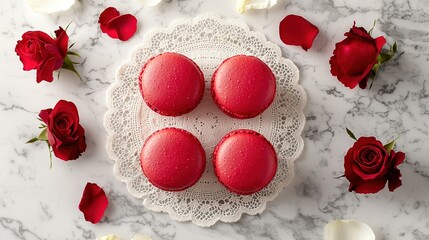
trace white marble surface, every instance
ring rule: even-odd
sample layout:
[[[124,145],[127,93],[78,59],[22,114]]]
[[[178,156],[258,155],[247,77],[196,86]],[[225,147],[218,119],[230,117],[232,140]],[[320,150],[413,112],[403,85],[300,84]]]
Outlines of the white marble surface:
[[[372,226],[379,240],[411,239],[422,240],[429,239],[429,131],[429,2],[425,0],[360,0],[279,0],[279,4],[271,10],[251,11],[244,15],[235,13],[235,2],[231,0],[169,0],[155,7],[143,7],[138,0],[81,0],[70,10],[60,14],[46,15],[32,12],[23,0],[1,2],[0,13],[0,123],[1,128],[0,143],[0,239],[74,239],[94,239],[105,234],[114,233],[127,240],[135,233],[145,233],[156,239],[236,239],[296,239],[322,239],[324,224],[334,219],[358,219]],[[244,215],[239,222],[231,224],[219,223],[210,228],[199,228],[190,223],[179,223],[171,220],[167,214],[149,212],[142,206],[141,202],[128,194],[125,185],[114,178],[112,161],[106,156],[105,145],[107,135],[103,126],[103,115],[106,111],[105,90],[114,80],[114,73],[121,62],[127,59],[131,49],[141,42],[146,31],[152,27],[165,26],[173,19],[193,16],[210,11],[224,17],[241,18],[253,29],[265,33],[269,40],[280,45],[285,56],[293,60],[300,69],[301,82],[308,94],[308,103],[305,109],[307,123],[303,133],[306,146],[303,154],[296,162],[296,178],[273,202],[269,203],[265,212],[256,216]],[[347,192],[348,182],[344,179],[334,179],[343,173],[343,155],[352,143],[343,130],[348,125],[357,135],[374,134],[386,142],[400,135],[397,148],[407,153],[407,160],[400,168],[403,174],[403,186],[392,193],[385,190],[375,195],[358,195]],[[373,35],[385,35],[390,43],[395,39],[402,54],[382,70],[377,81],[369,91],[347,89],[330,75],[328,62],[336,42],[344,39],[342,35],[356,21],[359,25],[370,28],[374,19],[379,21]],[[61,79],[50,83],[35,84],[35,72],[22,72],[22,65],[14,51],[16,42],[26,30],[38,30],[52,32],[60,25],[64,26],[70,23],[71,42],[76,42],[74,49],[84,57],[77,69],[83,77],[82,82],[71,74],[63,72]],[[72,100],[77,104],[87,135],[88,149],[78,161],[65,162],[55,159],[53,169],[49,170],[48,150],[44,144],[28,145],[24,142],[38,133],[36,116],[40,109],[51,107],[60,99]],[[312,49],[306,52],[297,47],[282,45],[278,35],[278,24],[283,17],[292,13],[302,15],[319,27],[320,32]],[[101,32],[97,23],[99,13],[108,6],[116,6],[121,13],[133,13],[139,19],[139,30],[133,38],[126,42],[111,39]],[[77,207],[86,181],[96,182],[106,190],[110,203],[102,222],[96,225],[86,222]]]

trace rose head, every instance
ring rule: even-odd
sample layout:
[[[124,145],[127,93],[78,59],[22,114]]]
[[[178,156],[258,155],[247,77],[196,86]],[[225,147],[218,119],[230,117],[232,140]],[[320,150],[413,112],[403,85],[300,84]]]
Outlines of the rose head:
[[[364,28],[353,25],[349,32],[345,33],[346,38],[342,41],[336,44],[333,54],[330,60],[331,70],[331,74],[337,77],[339,81],[343,83],[347,87],[353,89],[359,84],[360,88],[365,89],[372,69],[375,64],[378,63],[377,58],[386,42],[385,38],[382,36],[374,39]]]
[[[55,156],[65,161],[77,159],[86,149],[85,136],[85,131],[79,123],[79,118],[78,111],[74,103],[60,100],[53,109],[47,109],[43,110],[38,114],[47,127],[47,135],[49,144],[51,145]]]
[[[401,174],[397,166],[403,162],[405,158],[405,154],[401,152],[395,153],[392,149],[389,154],[382,143],[373,137],[360,137],[348,151],[344,159],[345,177],[350,181],[349,191],[354,191],[357,193],[375,193],[384,188],[387,181],[390,192],[394,190],[403,184],[400,179]]]
[[[55,40],[45,33],[40,31],[29,31],[23,34],[22,39],[18,41],[15,50],[20,59],[23,64],[23,69],[26,71],[37,69],[37,76],[36,80],[38,84],[43,81],[53,82],[53,71],[60,69],[62,66],[68,50],[68,36],[64,30],[60,27],[55,33],[57,38]]]

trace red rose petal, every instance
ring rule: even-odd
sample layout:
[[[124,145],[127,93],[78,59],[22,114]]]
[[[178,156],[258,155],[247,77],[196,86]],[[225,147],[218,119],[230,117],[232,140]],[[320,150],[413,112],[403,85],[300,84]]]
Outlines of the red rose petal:
[[[42,110],[39,112],[39,116],[45,124],[48,124],[49,120],[49,117],[52,111],[52,109],[45,109],[43,110]]]
[[[375,56],[377,55],[377,50],[372,42],[364,41],[353,41],[349,39],[345,39],[345,40],[341,42],[343,44],[338,45],[339,49],[339,55],[337,56],[337,60],[340,64],[341,72],[346,75],[351,76],[359,75],[362,73],[362,69],[366,69],[369,65],[372,69],[372,65],[374,65]],[[352,57],[350,56],[360,56],[358,57]]]
[[[380,179],[368,180],[360,182],[361,183],[356,184],[354,189],[349,189],[349,191],[353,191],[353,190],[357,193],[367,194],[372,193],[376,193],[383,189],[385,187],[387,180],[388,179],[382,178]]]
[[[402,185],[402,182],[400,178],[403,175],[399,172],[401,171],[395,167],[392,171],[388,180],[388,185],[389,191],[393,192],[396,189]]]
[[[38,66],[36,76],[36,82],[39,83],[42,81],[52,82],[53,80],[53,73],[55,69],[55,66],[57,62],[57,58],[56,57],[52,57],[52,58],[46,60],[41,64]]]
[[[301,16],[293,15],[288,15],[281,21],[279,27],[280,37],[283,43],[289,45],[293,45],[300,46],[306,51],[311,47],[315,38],[319,34],[319,29],[314,25]]]
[[[372,42],[373,40],[373,39],[369,33],[362,27],[356,27],[356,23],[355,21],[352,27],[349,32],[345,33],[344,35],[348,37],[359,37],[364,38],[359,40],[364,40],[364,39],[368,40]]]
[[[57,116],[63,113],[65,113],[73,117],[73,121],[78,122],[79,122],[79,119],[78,110],[76,106],[73,102],[65,101],[66,100],[62,100],[58,101],[53,110],[52,113],[53,116]]]
[[[94,183],[87,183],[84,190],[79,206],[79,210],[84,213],[85,220],[95,224],[99,222],[103,216],[106,209],[108,205],[108,200],[105,194],[104,190]]]
[[[66,32],[63,28],[60,27],[59,29],[55,31],[57,46],[59,47],[61,55],[63,59],[66,57],[68,50],[68,44],[69,38]]]
[[[120,13],[116,8],[112,7],[108,7],[100,14],[99,21],[98,21],[101,25],[105,25],[106,24],[111,20],[121,15],[120,14]]]
[[[404,162],[405,158],[405,153],[401,152],[394,153],[396,152],[392,151],[391,150],[391,155],[395,154],[394,155],[393,158],[395,168],[396,167],[400,164]]]
[[[401,177],[402,175],[397,167],[400,164],[405,160],[405,155],[403,152],[399,152],[395,153],[396,152],[392,150],[390,154],[391,160],[394,167],[392,169],[388,179],[388,185],[389,191],[393,192],[394,190],[402,185]]]
[[[137,20],[132,14],[127,14],[120,16],[120,14],[114,7],[109,7],[101,13],[99,20],[100,26],[103,33],[107,33],[110,37],[124,41],[125,41],[132,37],[135,33],[137,29]]]
[[[129,14],[125,14],[110,21],[108,25],[117,32],[113,35],[117,35],[117,36],[120,40],[125,41],[129,39],[133,36],[137,29],[137,20],[133,15]],[[108,32],[109,36],[111,35]]]

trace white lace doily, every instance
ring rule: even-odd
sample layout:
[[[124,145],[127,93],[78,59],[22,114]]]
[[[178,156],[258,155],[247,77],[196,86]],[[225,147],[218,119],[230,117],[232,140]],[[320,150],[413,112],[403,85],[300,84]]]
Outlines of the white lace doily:
[[[117,69],[116,81],[107,91],[107,104],[109,109],[105,117],[105,126],[109,134],[107,145],[107,151],[110,157],[115,160],[114,174],[120,181],[125,182],[130,193],[134,196],[143,199],[143,204],[149,209],[168,213],[174,219],[180,221],[190,221],[200,226],[210,226],[218,221],[231,222],[238,221],[242,213],[253,214],[261,213],[265,208],[267,202],[275,198],[282,189],[292,181],[294,175],[293,162],[300,154],[303,148],[301,134],[305,121],[302,111],[306,101],[306,96],[302,87],[298,85],[298,70],[291,60],[282,58],[280,48],[267,40],[263,34],[251,31],[243,22],[233,19],[222,19],[215,15],[205,14],[192,19],[175,21],[167,28],[157,28],[146,35],[143,44],[135,49],[130,60]],[[271,183],[261,191],[247,196],[241,196],[231,193],[218,182],[214,174],[211,160],[213,149],[222,137],[231,131],[237,129],[251,129],[261,133],[272,142],[277,152],[279,161],[277,174]],[[138,76],[142,67],[149,58],[164,52],[178,52],[191,58],[199,65],[205,76],[206,86],[203,100],[194,111],[179,117],[164,117],[150,110],[143,101],[138,84]],[[277,78],[277,92],[273,104],[261,115],[253,119],[241,120],[229,117],[220,111],[213,102],[209,91],[211,76],[218,65],[225,59],[238,54],[255,55],[269,65]],[[169,192],[158,189],[149,183],[140,168],[139,155],[144,141],[152,132],[167,127],[178,127],[193,133],[201,142],[206,152],[207,160],[206,170],[199,182],[189,189],[179,192]]]

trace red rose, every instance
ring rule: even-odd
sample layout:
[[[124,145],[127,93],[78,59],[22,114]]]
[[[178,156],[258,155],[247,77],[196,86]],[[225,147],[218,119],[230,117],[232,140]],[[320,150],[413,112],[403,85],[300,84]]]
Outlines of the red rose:
[[[386,41],[383,36],[374,39],[364,28],[353,25],[349,32],[345,33],[346,38],[342,41],[336,44],[336,46],[330,61],[332,75],[337,77],[339,81],[343,83],[347,87],[353,89],[359,84],[360,88],[365,89],[372,70],[374,65],[378,63],[377,57],[378,57]]]
[[[61,27],[55,32],[56,38],[55,40],[45,33],[40,31],[28,31],[22,35],[22,40],[18,40],[15,50],[20,59],[23,64],[23,69],[26,71],[37,69],[37,76],[36,80],[38,84],[43,81],[53,82],[53,72],[61,68],[66,57],[68,48],[68,40],[69,38],[66,32]]]
[[[55,156],[65,161],[77,159],[86,149],[85,136],[85,131],[79,123],[79,118],[78,111],[74,103],[61,100],[55,105],[54,109],[47,109],[40,111],[39,116],[46,125],[47,127],[47,138],[49,143],[52,147]]]
[[[373,137],[360,137],[348,151],[344,159],[345,177],[350,181],[349,191],[354,191],[357,193],[376,193],[385,187],[387,181],[390,192],[402,185],[400,178],[401,174],[397,166],[403,162],[405,158],[405,154],[402,152],[395,153],[392,149],[389,153],[381,142]]]

